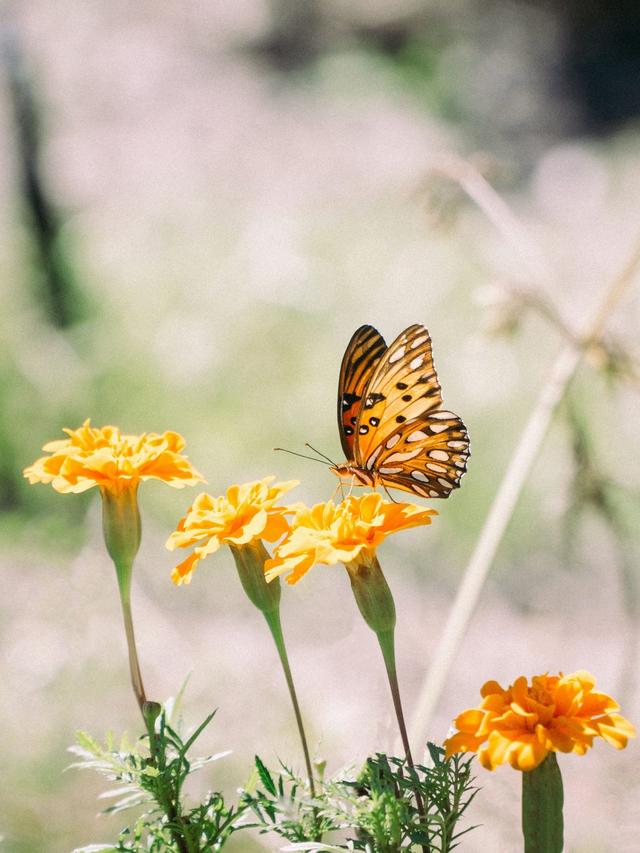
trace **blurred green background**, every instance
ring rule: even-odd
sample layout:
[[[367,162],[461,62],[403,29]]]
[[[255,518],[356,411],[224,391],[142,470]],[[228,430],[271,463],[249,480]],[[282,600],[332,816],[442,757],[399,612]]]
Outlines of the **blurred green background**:
[[[101,780],[66,768],[75,730],[139,732],[137,709],[130,690],[114,573],[102,546],[97,495],[63,496],[22,480],[21,471],[64,426],[115,423],[127,432],[178,430],[211,492],[271,473],[303,481],[293,496],[308,502],[330,498],[336,482],[321,466],[271,451],[275,444],[299,451],[306,440],[339,458],[334,402],[340,358],[355,327],[372,322],[389,340],[414,321],[429,326],[446,405],[463,416],[472,437],[472,457],[461,491],[437,507],[441,515],[429,529],[410,531],[385,544],[380,556],[398,605],[398,663],[409,716],[468,556],[524,423],[563,343],[563,332],[535,307],[552,303],[568,328],[577,330],[601,291],[621,270],[640,239],[640,17],[635,4],[385,0],[94,3],[37,1],[3,5],[0,159],[0,507],[4,590],[1,619],[3,761],[0,826],[8,852],[59,851],[116,838],[118,820],[96,816]],[[583,366],[542,450],[490,577],[429,735],[442,742],[452,717],[475,702],[485,679],[586,668],[623,703],[623,713],[638,723],[638,372],[638,299],[636,286],[611,321],[609,371]],[[189,672],[185,722],[195,725],[213,706],[220,709],[202,747],[234,753],[203,773],[202,785],[233,792],[248,776],[253,755],[302,763],[281,673],[263,621],[242,594],[229,555],[223,551],[200,566],[191,586],[175,589],[168,579],[175,559],[162,545],[195,493],[148,483],[141,489],[144,537],[134,579],[134,611],[147,692],[161,700],[175,693]],[[374,638],[361,622],[341,568],[318,567],[284,596],[283,620],[311,741],[332,772],[394,742],[392,711]],[[620,756],[600,744],[587,759],[565,758],[567,850],[576,853],[637,851],[640,787],[633,750]],[[465,851],[519,851],[519,777],[509,770],[479,776],[484,788],[469,818],[480,825],[461,846]],[[544,263],[531,264],[448,179],[433,175],[443,156],[470,158],[511,205]],[[276,850],[277,840],[240,835],[230,851]]]

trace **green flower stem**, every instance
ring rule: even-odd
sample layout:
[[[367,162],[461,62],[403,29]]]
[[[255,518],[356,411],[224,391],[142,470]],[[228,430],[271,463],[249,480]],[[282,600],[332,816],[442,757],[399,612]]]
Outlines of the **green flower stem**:
[[[415,776],[414,766],[401,702],[395,657],[395,640],[396,611],[392,594],[373,549],[361,551],[355,560],[345,564],[350,580],[353,593],[360,611],[368,626],[376,633],[382,653],[388,678],[398,724],[408,766]],[[426,815],[422,798],[416,779],[414,789],[417,808],[422,824],[426,827]],[[429,847],[421,844],[423,853],[427,853]]]
[[[524,853],[563,853],[563,803],[564,799],[562,778],[555,754],[551,751],[546,759],[536,768],[522,773],[522,825],[524,840]]]
[[[385,665],[399,729],[407,763],[410,769],[415,772],[414,764],[409,742],[400,695],[395,657],[395,650],[394,629],[377,633],[377,635]],[[414,784],[414,791],[418,813],[424,826],[426,826],[426,815],[422,798],[418,785]],[[428,853],[428,845],[421,845],[423,853]]]
[[[283,635],[279,610],[263,613],[274,640],[280,659],[293,707],[304,756],[305,763],[309,784],[310,794],[313,799],[316,795],[312,767],[304,726],[289,662]]]
[[[141,523],[137,500],[137,484],[129,488],[116,491],[105,488],[101,488],[103,533],[107,550],[113,561],[116,570],[128,649],[129,662],[132,685],[141,713],[146,699],[137,652],[131,609],[131,583],[134,560],[139,548],[141,539]]]
[[[128,648],[129,665],[132,687],[141,712],[143,712],[143,705],[147,701],[139,663],[132,617],[130,596],[131,574],[130,570],[126,573],[117,568],[121,603]],[[125,583],[121,580],[125,576]]]
[[[261,540],[256,540],[242,545],[230,545],[242,585],[247,595],[252,602],[264,615],[274,640],[281,662],[294,711],[304,756],[311,796],[315,798],[315,788],[312,767],[303,722],[298,702],[283,635],[280,617],[280,607],[281,587],[279,577],[267,584],[264,574],[264,563],[270,557]]]

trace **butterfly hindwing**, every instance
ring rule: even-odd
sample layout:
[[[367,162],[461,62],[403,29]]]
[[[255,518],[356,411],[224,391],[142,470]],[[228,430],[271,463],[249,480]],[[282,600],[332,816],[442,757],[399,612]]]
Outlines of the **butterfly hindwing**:
[[[383,443],[374,448],[372,455],[363,463],[367,470],[375,470],[382,485],[415,493],[428,498],[447,497],[453,489],[458,487],[462,476],[465,472],[469,451],[469,438],[465,427],[458,415],[439,409],[399,426]]]
[[[347,459],[353,459],[355,434],[358,416],[362,407],[362,400],[370,380],[387,348],[383,338],[377,330],[369,325],[362,325],[352,336],[342,361],[340,373],[338,395],[338,421],[341,444]]]
[[[382,444],[403,424],[441,407],[442,401],[440,386],[433,363],[431,339],[427,329],[422,325],[414,324],[401,333],[380,358],[367,386],[355,427],[356,432],[353,458],[356,464],[362,466],[376,448]]]

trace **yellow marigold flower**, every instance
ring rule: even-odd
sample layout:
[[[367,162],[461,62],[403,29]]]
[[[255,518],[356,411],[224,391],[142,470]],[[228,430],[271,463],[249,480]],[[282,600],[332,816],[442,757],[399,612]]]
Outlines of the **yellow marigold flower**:
[[[445,741],[447,758],[456,752],[477,752],[481,764],[491,771],[504,762],[521,771],[529,771],[541,764],[550,752],[571,752],[582,755],[592,746],[595,737],[601,737],[617,749],[625,748],[629,737],[635,737],[635,726],[617,713],[620,705],[606,694],[595,691],[595,677],[581,669],[573,674],[552,676],[547,674],[533,677],[530,686],[525,676],[519,677],[506,691],[495,681],[488,681],[481,689],[482,701],[479,708],[466,710],[455,719],[455,726],[459,730]]]
[[[55,490],[62,493],[81,493],[95,486],[99,488],[102,500],[104,538],[107,550],[115,565],[128,645],[131,682],[141,711],[147,723],[156,703],[147,703],[136,647],[131,607],[131,584],[134,561],[141,542],[141,523],[137,497],[139,482],[150,479],[158,479],[177,489],[204,480],[182,453],[186,441],[177,433],[168,431],[162,434],[148,433],[137,435],[122,434],[116,426],[92,428],[88,418],[78,430],[65,429],[68,439],[50,442],[42,448],[52,455],[41,457],[23,471],[30,483],[51,483]]]
[[[225,496],[215,497],[203,492],[198,496],[167,541],[166,546],[169,550],[197,545],[192,554],[173,570],[172,579],[175,584],[189,583],[193,572],[200,560],[216,551],[224,544],[243,546],[257,540],[275,541],[289,531],[288,515],[295,510],[291,507],[277,505],[282,495],[298,484],[298,481],[289,481],[272,484],[275,477],[271,476],[260,480],[230,487]]]
[[[265,564],[266,578],[270,580],[286,572],[290,572],[286,579],[289,584],[294,584],[315,564],[320,563],[332,565],[341,562],[348,564],[370,559],[378,546],[388,535],[408,528],[431,523],[431,516],[437,514],[436,510],[420,507],[412,504],[386,501],[377,493],[368,493],[359,497],[351,496],[337,505],[331,501],[317,504],[311,508],[304,507],[298,511],[291,525],[291,533],[276,550],[274,557]]]
[[[173,487],[179,488],[205,481],[182,453],[186,443],[179,433],[168,431],[162,434],[146,433],[139,435],[122,434],[116,426],[92,427],[88,418],[78,430],[64,429],[69,438],[48,443],[42,448],[52,455],[40,458],[24,470],[24,476],[32,483],[51,483],[55,490],[62,493],[81,493],[95,486],[106,492],[117,493],[136,488],[140,481],[158,478]]]

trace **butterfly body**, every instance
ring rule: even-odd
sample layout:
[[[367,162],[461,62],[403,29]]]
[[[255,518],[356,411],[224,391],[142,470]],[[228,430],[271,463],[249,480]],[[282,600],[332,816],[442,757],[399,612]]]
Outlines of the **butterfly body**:
[[[371,326],[361,326],[352,336],[341,365],[338,396],[338,420],[341,441],[347,460],[331,469],[339,478],[350,478],[354,485],[395,488],[427,497],[446,497],[460,483],[469,453],[469,441],[465,425],[458,416],[442,408],[442,396],[433,361],[430,335],[424,326],[416,324],[404,330],[388,348],[378,331]]]
[[[331,466],[330,470],[334,473],[341,479],[349,480],[353,485],[366,486],[374,488],[378,485],[375,472],[369,472],[346,462],[340,465]]]

